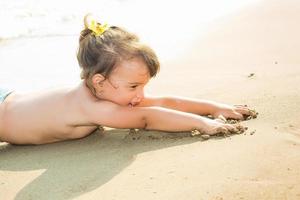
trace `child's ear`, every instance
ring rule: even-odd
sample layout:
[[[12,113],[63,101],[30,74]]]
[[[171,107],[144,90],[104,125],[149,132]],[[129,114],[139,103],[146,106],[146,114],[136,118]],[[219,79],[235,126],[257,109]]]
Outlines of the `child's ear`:
[[[103,83],[102,83],[105,79],[105,78],[102,74],[96,73],[98,74],[93,75],[92,79],[92,83],[95,89],[100,89],[101,86],[102,88]]]

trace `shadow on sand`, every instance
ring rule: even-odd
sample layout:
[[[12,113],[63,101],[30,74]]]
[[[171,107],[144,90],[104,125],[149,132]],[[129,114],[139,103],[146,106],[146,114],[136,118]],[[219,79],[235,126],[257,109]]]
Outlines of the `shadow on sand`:
[[[184,137],[184,133],[172,133],[171,137],[161,132],[155,132],[141,131],[142,135],[139,139],[133,140],[133,138],[128,136],[128,130],[109,130],[102,133],[98,131],[83,139],[36,146],[24,146],[6,145],[0,149],[0,170],[5,171],[25,171],[45,169],[44,173],[22,188],[16,196],[15,200],[32,199],[51,199],[60,200],[71,199],[100,187],[119,173],[134,161],[136,155],[140,153],[169,147],[187,144],[201,141],[200,138]]]

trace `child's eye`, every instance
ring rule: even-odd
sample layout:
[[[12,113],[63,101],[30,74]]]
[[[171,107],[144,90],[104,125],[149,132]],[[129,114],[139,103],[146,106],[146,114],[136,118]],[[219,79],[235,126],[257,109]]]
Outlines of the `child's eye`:
[[[134,89],[138,86],[136,85],[132,85],[134,86],[130,86],[130,88]]]

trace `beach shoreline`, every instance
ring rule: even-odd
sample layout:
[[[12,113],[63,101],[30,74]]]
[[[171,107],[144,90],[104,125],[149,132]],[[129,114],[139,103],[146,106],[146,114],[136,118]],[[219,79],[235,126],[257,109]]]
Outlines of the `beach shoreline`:
[[[36,146],[20,146],[0,143],[0,197],[7,200],[40,199],[101,199],[105,200],[120,199],[180,199],[197,200],[201,199],[218,200],[284,199],[295,200],[300,199],[300,123],[299,116],[300,110],[300,58],[298,54],[300,50],[300,29],[298,25],[300,17],[300,3],[292,0],[283,1],[273,0],[255,2],[230,15],[221,17],[210,22],[205,34],[199,30],[199,34],[191,35],[192,41],[179,51],[170,52],[168,59],[162,58],[162,69],[156,78],[152,80],[146,90],[151,94],[161,95],[168,94],[210,100],[232,104],[246,104],[259,112],[258,118],[241,123],[250,129],[243,134],[227,137],[214,137],[208,140],[204,140],[198,137],[190,137],[185,133],[174,134],[151,131],[142,132],[138,138],[128,137],[128,130],[108,129],[103,132],[97,131],[83,139]],[[79,68],[75,56],[78,38],[72,35],[64,37],[60,36],[2,41],[0,49],[0,85],[22,91],[39,90],[63,85],[76,84],[79,80]],[[162,44],[161,49],[166,48],[166,44]],[[17,60],[23,61],[21,66]]]

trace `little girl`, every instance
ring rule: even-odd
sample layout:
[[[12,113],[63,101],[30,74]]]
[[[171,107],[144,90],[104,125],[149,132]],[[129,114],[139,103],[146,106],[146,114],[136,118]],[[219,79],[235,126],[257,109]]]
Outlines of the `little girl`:
[[[19,94],[15,92],[0,90],[0,141],[16,144],[42,144],[84,137],[95,131],[99,125],[115,128],[134,128],[175,132],[182,131],[189,131],[197,129],[202,133],[210,135],[236,131],[238,125],[226,124],[219,118],[241,119],[252,114],[246,106],[233,106],[207,101],[175,97],[152,97],[144,95],[144,87],[152,77],[156,75],[160,66],[159,62],[153,50],[146,45],[140,42],[137,36],[119,27],[103,25],[86,15],[84,21],[85,27],[80,36],[77,58],[82,71],[81,78],[84,80],[75,87],[25,94]],[[210,115],[216,119],[208,119],[205,115]]]

